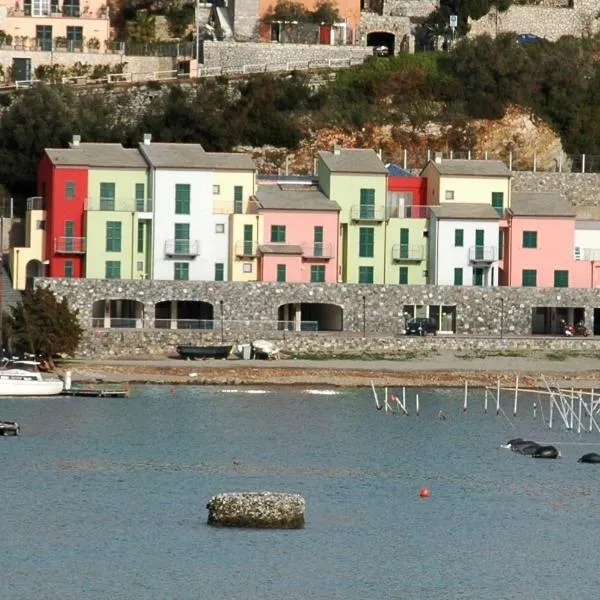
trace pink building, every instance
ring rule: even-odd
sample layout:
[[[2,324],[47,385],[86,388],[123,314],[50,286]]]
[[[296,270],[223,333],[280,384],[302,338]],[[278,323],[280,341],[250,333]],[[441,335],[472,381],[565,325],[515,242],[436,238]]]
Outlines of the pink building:
[[[516,287],[553,287],[588,288],[600,285],[600,261],[575,260],[575,212],[569,202],[556,193],[513,192],[511,206],[508,210],[508,227],[504,244],[504,285]]]
[[[258,280],[276,282],[333,283],[337,281],[338,269],[338,256],[339,206],[336,202],[330,200],[314,185],[287,183],[259,184],[255,198],[258,213],[262,216],[264,231],[263,239],[264,243],[259,246]]]

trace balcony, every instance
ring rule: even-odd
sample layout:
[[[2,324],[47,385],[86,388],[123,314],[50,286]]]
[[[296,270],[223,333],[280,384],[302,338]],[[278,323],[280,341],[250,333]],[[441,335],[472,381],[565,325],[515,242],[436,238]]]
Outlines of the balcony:
[[[165,242],[165,255],[171,257],[197,257],[200,253],[199,240],[177,239],[170,239]]]
[[[408,205],[388,204],[386,207],[386,219],[397,218],[425,219],[430,217],[430,206],[412,205]]]
[[[482,264],[491,263],[497,260],[497,248],[489,246],[471,246],[469,249],[469,261],[473,263],[477,263]]]
[[[87,211],[124,212],[152,213],[153,207],[153,203],[152,199],[118,198],[119,199],[109,198],[87,198],[85,202]]]
[[[54,239],[54,252],[57,254],[86,254],[86,237],[58,237]]]
[[[258,243],[251,241],[239,241],[235,243],[235,255],[238,257],[256,257],[258,254]]]
[[[321,259],[328,260],[333,257],[333,243],[326,243],[318,242],[310,244],[305,243],[301,244],[302,251],[304,259]]]
[[[351,221],[358,221],[381,222],[385,220],[385,208],[382,206],[364,206],[356,205],[351,207],[350,215]]]
[[[404,244],[396,244],[392,246],[392,260],[399,262],[419,262],[424,260],[424,246],[419,246]]]

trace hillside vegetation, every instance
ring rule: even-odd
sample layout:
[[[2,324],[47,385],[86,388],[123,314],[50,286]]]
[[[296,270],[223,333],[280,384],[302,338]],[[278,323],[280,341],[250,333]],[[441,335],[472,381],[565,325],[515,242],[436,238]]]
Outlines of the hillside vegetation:
[[[314,91],[306,74],[294,73],[284,76],[261,75],[235,82],[223,79],[200,81],[190,88],[175,86],[140,108],[127,93],[113,90],[78,92],[59,86],[39,86],[0,98],[4,106],[0,118],[0,181],[13,196],[34,194],[37,163],[44,147],[64,147],[76,132],[87,142],[119,142],[135,146],[147,131],[157,141],[201,143],[207,151],[227,151],[241,146],[295,149],[304,138],[326,128],[357,132],[377,126],[401,127],[403,134],[418,140],[432,122],[446,124],[448,144],[456,152],[474,148],[473,119],[500,119],[509,107],[520,106],[548,123],[560,136],[566,153],[600,154],[600,40],[593,38],[582,39],[564,38],[557,42],[519,45],[511,34],[493,40],[487,36],[460,42],[452,53],[424,53],[386,58],[373,58],[360,67],[338,72],[335,79]]]

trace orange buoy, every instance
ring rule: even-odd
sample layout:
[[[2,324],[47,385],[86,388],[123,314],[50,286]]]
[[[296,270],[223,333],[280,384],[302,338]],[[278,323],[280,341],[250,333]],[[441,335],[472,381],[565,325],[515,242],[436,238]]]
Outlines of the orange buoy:
[[[430,492],[428,488],[424,487],[419,490],[419,494],[421,498],[427,498],[430,496]]]

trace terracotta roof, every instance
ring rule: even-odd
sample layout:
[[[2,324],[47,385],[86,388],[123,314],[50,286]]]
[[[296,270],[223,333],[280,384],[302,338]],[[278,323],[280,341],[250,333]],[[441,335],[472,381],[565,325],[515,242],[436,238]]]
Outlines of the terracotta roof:
[[[503,161],[497,160],[445,160],[443,158],[441,162],[430,160],[427,166],[432,165],[441,175],[452,176],[500,177],[510,177],[511,173]]]
[[[341,148],[332,152],[326,151],[320,151],[319,155],[325,164],[331,172],[375,174],[387,174],[387,169],[376,153],[371,149],[349,149]]]
[[[272,185],[257,185],[256,198],[259,208],[269,210],[302,210],[325,211],[339,211],[340,207],[338,203],[329,199],[315,186],[295,186],[292,190],[290,186]]]
[[[48,148],[44,150],[52,163],[58,166],[102,167],[109,168],[135,168],[146,169],[147,165],[137,149],[126,149],[120,144],[80,143],[79,145],[69,148]]]
[[[501,215],[490,205],[486,204],[468,203],[447,203],[445,204],[430,207],[433,214],[439,219],[456,219],[489,220],[499,220]]]
[[[557,192],[513,192],[509,212],[515,216],[554,216],[575,217],[575,210],[569,201],[568,201]]]

